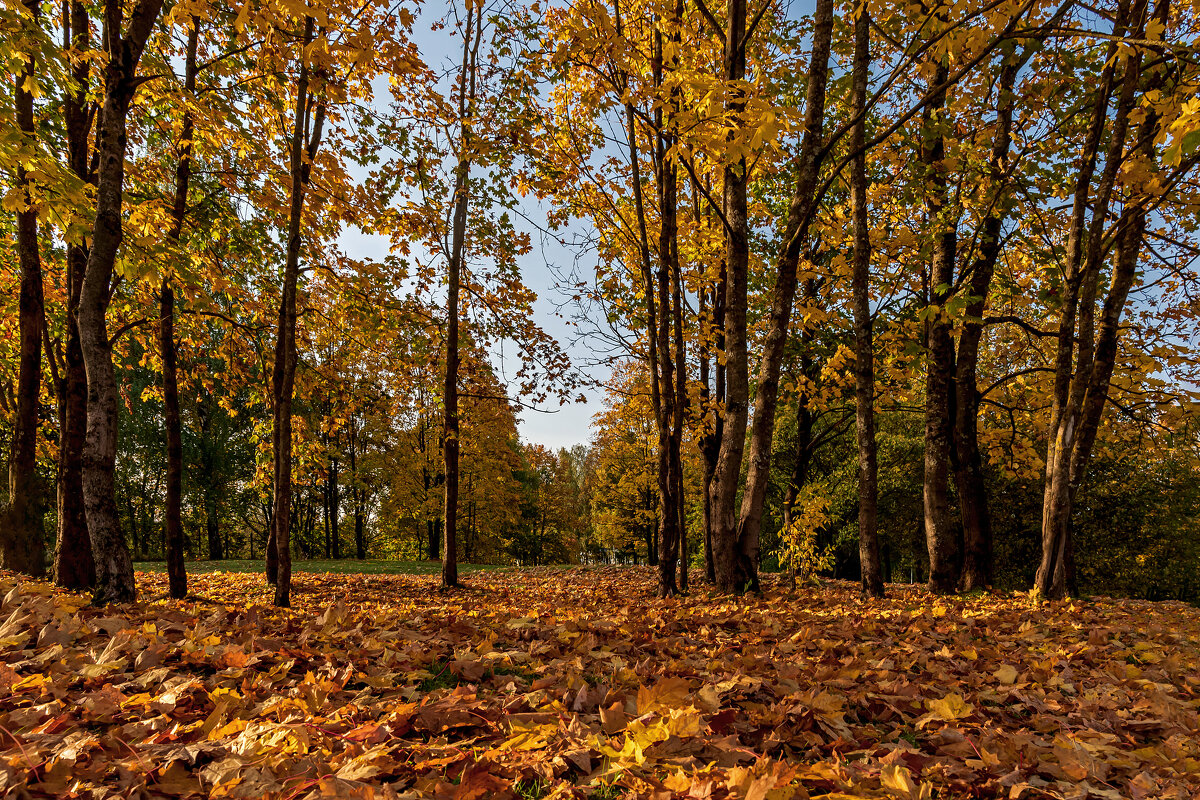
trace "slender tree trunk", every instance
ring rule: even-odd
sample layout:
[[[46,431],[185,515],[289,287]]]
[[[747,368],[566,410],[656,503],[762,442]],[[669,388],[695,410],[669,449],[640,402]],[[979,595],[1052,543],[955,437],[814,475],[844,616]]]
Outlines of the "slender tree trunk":
[[[713,297],[712,315],[710,319],[704,318],[703,307],[705,291],[700,292],[701,317],[707,329],[701,345],[700,362],[700,397],[705,429],[700,445],[704,466],[702,493],[703,539],[705,578],[709,584],[715,584],[715,568],[712,544],[713,519],[712,496],[713,483],[723,434],[723,414],[721,408],[725,398],[725,365],[718,356],[713,367],[713,391],[709,391],[709,366],[713,351],[722,352],[724,344],[724,300],[726,293],[726,271],[723,261],[718,279],[712,289]]]
[[[205,498],[206,526],[206,534],[209,558],[215,562],[225,558],[226,553],[220,531],[217,495],[214,487],[210,487]]]
[[[935,593],[944,594],[956,592],[961,565],[959,550],[951,513],[949,486],[953,432],[952,404],[955,356],[950,322],[944,307],[952,292],[957,241],[956,220],[948,207],[945,168],[945,136],[943,114],[946,98],[947,65],[938,63],[930,86],[937,89],[925,109],[922,140],[922,162],[926,171],[926,207],[934,243],[930,276],[930,316],[926,322],[926,342],[927,358],[923,497],[926,541],[930,564],[929,589]]]
[[[884,597],[884,583],[877,526],[878,484],[877,448],[875,425],[873,332],[870,302],[870,274],[871,246],[869,230],[866,164],[866,102],[870,65],[869,14],[865,1],[855,8],[855,44],[852,75],[853,113],[858,117],[852,132],[850,148],[855,154],[851,164],[851,189],[854,223],[854,245],[852,275],[852,299],[855,339],[855,387],[856,433],[858,451],[859,539],[860,576],[863,594],[876,598]]]
[[[175,298],[169,275],[164,275],[160,293],[160,312],[159,341],[163,375],[167,459],[165,508],[166,554],[170,596],[179,599],[187,595],[187,578],[183,555],[184,539],[182,524],[182,482],[183,460],[174,325]],[[194,123],[191,111],[186,109],[182,124],[179,161],[176,170],[176,186],[172,214],[171,241],[178,246],[186,216],[192,154]],[[200,21],[194,16],[189,34],[185,64],[185,91],[189,101],[195,93],[197,70],[197,55]]]
[[[1095,286],[1099,276],[1103,252],[1102,241],[1111,196],[1126,139],[1129,119],[1140,75],[1140,52],[1132,50],[1119,58],[1124,68],[1120,95],[1111,128],[1104,169],[1094,194],[1091,184],[1106,123],[1118,54],[1115,41],[1109,48],[1082,153],[1082,162],[1076,184],[1067,250],[1066,278],[1056,354],[1054,391],[1050,422],[1042,526],[1042,557],[1035,579],[1035,591],[1046,599],[1061,599],[1067,592],[1070,517],[1072,501],[1071,464],[1077,446],[1081,408],[1091,373]],[[1145,0],[1136,0],[1132,12],[1123,4],[1114,30],[1123,35],[1131,17],[1138,32],[1143,28]],[[1077,321],[1079,329],[1078,365],[1075,361]],[[1086,223],[1089,206],[1093,213],[1090,233]]]
[[[799,401],[799,407],[797,413],[797,431],[794,452],[793,466],[785,493],[782,508],[782,530],[785,535],[792,524],[795,505],[800,491],[807,482],[809,465],[811,460],[813,419],[807,396],[802,396]],[[794,570],[789,570],[793,575],[794,582]]]
[[[1142,119],[1129,153],[1124,149],[1137,88],[1145,92],[1157,91],[1163,78],[1162,68],[1151,68],[1148,78],[1143,76],[1140,51],[1128,51],[1124,56],[1124,78],[1110,137],[1105,170],[1093,202],[1093,218],[1081,286],[1077,362],[1059,424],[1053,480],[1048,463],[1047,499],[1043,522],[1043,560],[1034,586],[1043,597],[1061,599],[1072,587],[1071,512],[1082,485],[1103,414],[1120,343],[1120,319],[1135,279],[1147,222],[1147,206],[1153,202],[1153,184],[1138,184],[1136,175],[1156,175],[1155,140],[1161,137],[1159,112],[1151,107]],[[1095,305],[1101,277],[1102,243],[1110,237],[1105,235],[1110,184],[1110,161],[1136,165],[1129,172],[1131,186],[1112,234],[1116,252],[1108,293],[1103,302],[1098,326],[1095,317]],[[1145,29],[1146,4],[1138,2],[1132,7],[1132,37],[1141,38]],[[1157,22],[1165,25],[1169,12],[1169,0],[1161,0],[1153,12]]]
[[[339,518],[340,504],[339,481],[338,483],[339,465],[336,457],[331,460],[329,479],[329,501],[330,529],[332,559],[341,559],[340,532],[340,522]]]
[[[992,581],[992,542],[982,458],[978,442],[978,416],[980,400],[977,382],[977,372],[987,298],[1001,247],[1000,232],[1007,205],[1007,177],[1004,172],[1011,141],[1011,130],[1015,106],[1014,85],[1022,62],[1010,57],[1002,67],[997,90],[997,122],[989,164],[990,178],[994,195],[992,209],[984,221],[978,257],[972,267],[969,293],[973,299],[966,309],[966,320],[959,340],[956,363],[955,446],[957,453],[956,485],[958,490],[964,545],[961,587],[964,592],[989,587]]]
[[[355,554],[357,559],[362,560],[366,558],[366,550],[365,531],[363,515],[363,496],[364,490],[361,486],[358,470],[358,445],[357,428],[352,421],[350,436],[349,448],[351,479],[351,492],[353,508],[354,522]]]
[[[736,501],[744,452],[748,413],[749,385],[747,342],[747,314],[749,235],[747,211],[748,162],[741,156],[723,168],[723,200],[726,241],[725,263],[727,272],[724,341],[726,357],[726,390],[721,441],[710,489],[710,532],[715,585],[722,592],[739,592],[747,588],[740,582],[736,549],[737,541]],[[745,78],[747,61],[744,38],[747,28],[747,0],[727,0],[726,19],[727,26],[723,70],[723,78],[730,86],[726,110],[733,118],[742,113],[745,103],[741,90],[735,87]]]
[[[809,69],[804,131],[797,185],[790,204],[782,249],[778,259],[776,281],[755,394],[747,479],[738,524],[736,550],[738,583],[757,592],[761,523],[768,485],[780,375],[795,292],[799,259],[806,240],[819,171],[819,153],[822,149],[825,97],[833,22],[833,0],[818,0],[814,14],[813,45]]]
[[[86,437],[87,411],[87,380],[80,340],[77,317],[81,289],[88,258],[87,249],[80,243],[67,241],[66,246],[67,290],[63,384],[59,394],[61,427],[58,458],[57,503],[57,538],[54,559],[54,575],[57,585],[71,589],[89,588],[95,583],[96,573],[84,507],[82,479],[82,455]],[[72,73],[75,85],[65,93],[63,113],[67,143],[67,160],[70,168],[84,183],[95,183],[91,163],[91,131],[95,108],[85,100],[91,76],[88,59],[76,59]],[[63,9],[64,48],[80,54],[90,49],[89,17],[82,3],[74,0]]]
[[[81,289],[78,324],[88,383],[87,430],[83,459],[83,484],[86,515],[97,574],[94,602],[130,602],[136,599],[132,561],[121,530],[114,487],[119,395],[112,362],[112,345],[107,334],[106,315],[111,296],[114,265],[123,236],[121,217],[126,146],[126,124],[129,107],[137,85],[137,68],[146,43],[155,26],[163,0],[139,0],[132,10],[127,33],[123,33],[123,7],[121,0],[106,0],[104,7],[104,48],[107,53],[104,96],[97,139],[99,161],[95,219],[87,263]]]
[[[658,432],[658,480],[661,511],[659,519],[659,596],[666,597],[678,594],[677,574],[682,515],[681,414],[680,402],[683,364],[675,358],[682,344],[676,339],[677,350],[672,352],[671,339],[673,320],[672,307],[675,279],[679,271],[677,243],[678,178],[675,157],[671,154],[675,139],[672,128],[678,93],[672,89],[665,107],[660,106],[655,111],[658,134],[655,139],[654,158],[659,195],[660,222],[657,260],[658,328],[648,334],[657,337],[657,346],[660,407],[655,410]],[[664,68],[675,69],[683,14],[682,3],[676,2],[668,24],[671,64],[665,64],[662,30],[656,30],[653,72],[656,86],[663,86]]]
[[[448,278],[445,375],[443,390],[444,410],[443,435],[443,451],[445,470],[445,492],[443,542],[442,585],[446,587],[459,586],[457,563],[457,526],[459,483],[459,425],[458,396],[460,300],[459,295],[466,240],[466,229],[469,207],[472,135],[478,65],[478,55],[483,32],[482,10],[469,6],[463,34],[462,62],[460,67],[458,115],[460,127],[459,155],[456,167]]]
[[[16,174],[17,189],[23,194],[22,208],[17,211],[17,249],[21,272],[19,300],[19,359],[17,401],[9,464],[9,504],[0,526],[0,564],[3,568],[39,577],[45,573],[45,548],[43,519],[45,511],[44,487],[37,473],[36,452],[39,424],[42,340],[45,317],[36,199],[32,181],[23,163],[18,163]],[[36,57],[31,51],[22,71],[15,76],[15,112],[17,127],[22,132],[21,150],[32,151],[35,147],[35,130],[31,86],[36,80]],[[35,0],[24,0],[27,25],[37,26],[40,16],[40,4]]]
[[[299,263],[302,248],[301,227],[305,197],[312,164],[321,141],[326,104],[310,96],[308,58],[302,58],[298,79],[290,162],[291,186],[287,248],[277,327],[277,336],[273,374],[273,397],[274,481],[273,522],[268,571],[269,578],[273,560],[275,567],[275,606],[290,607],[291,569],[290,541],[292,493],[292,404],[297,357],[296,334]],[[315,20],[307,16],[302,42],[302,51],[312,43],[315,35]]]
[[[678,523],[679,591],[688,592],[688,555],[686,501],[682,454],[684,422],[688,405],[688,392],[686,372],[686,345],[683,335],[683,304],[682,269],[679,258],[677,238],[673,238],[672,246],[673,294],[672,298],[675,345],[676,383],[675,415],[672,432],[672,459],[676,466],[675,471]],[[682,18],[681,7],[678,18]]]

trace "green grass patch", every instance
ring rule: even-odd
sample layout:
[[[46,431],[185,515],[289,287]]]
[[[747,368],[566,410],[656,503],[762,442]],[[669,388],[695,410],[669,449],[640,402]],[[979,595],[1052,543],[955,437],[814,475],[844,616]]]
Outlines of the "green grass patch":
[[[428,575],[441,573],[441,563],[437,561],[405,561],[344,559],[338,560],[319,559],[315,560],[296,560],[292,562],[292,573],[382,574]],[[232,559],[217,561],[190,561],[186,563],[187,572],[197,574],[223,571],[238,573],[265,572],[265,563],[261,560]],[[166,572],[166,562],[135,562],[135,570],[145,572]],[[501,570],[506,567],[459,563],[458,568],[460,573]]]

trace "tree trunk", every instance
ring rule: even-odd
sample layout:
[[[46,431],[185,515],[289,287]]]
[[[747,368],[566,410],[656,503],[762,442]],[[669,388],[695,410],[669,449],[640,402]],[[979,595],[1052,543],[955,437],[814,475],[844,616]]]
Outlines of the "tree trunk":
[[[206,524],[206,534],[208,546],[209,560],[218,561],[225,558],[225,551],[220,531],[217,497],[215,490],[211,486],[205,498]]]
[[[443,389],[444,411],[443,434],[443,453],[445,469],[442,586],[456,588],[459,584],[457,565],[457,520],[459,485],[459,429],[458,392],[460,301],[459,295],[466,240],[466,229],[469,207],[469,180],[472,163],[470,154],[478,65],[478,55],[483,29],[483,10],[468,6],[463,36],[463,48],[459,79],[458,115],[460,127],[459,153],[456,167],[448,276],[445,376]]]
[[[922,162],[926,171],[926,207],[934,242],[929,287],[929,316],[926,322],[927,365],[925,418],[923,499],[926,541],[930,563],[929,588],[933,593],[946,594],[956,592],[960,569],[960,555],[951,513],[949,482],[953,436],[952,402],[954,373],[954,347],[945,306],[952,290],[957,242],[956,223],[947,205],[947,184],[943,162],[945,155],[945,135],[942,114],[945,106],[948,69],[945,64],[938,64],[930,85],[935,91],[925,110],[922,139]]]
[[[736,546],[737,582],[753,591],[759,591],[758,571],[762,515],[768,486],[780,374],[795,292],[800,254],[806,241],[819,170],[819,153],[822,147],[825,96],[833,21],[833,0],[818,0],[814,14],[813,46],[809,68],[804,132],[797,185],[790,204],[784,235],[784,245],[779,256],[775,286],[755,395],[747,478],[738,525]]]
[[[802,396],[799,401],[799,407],[797,413],[797,433],[794,448],[793,466],[785,493],[782,509],[782,530],[785,536],[792,523],[795,504],[800,491],[807,482],[809,464],[811,459],[813,419],[807,396]]]
[[[748,162],[743,156],[723,168],[723,199],[726,241],[725,262],[727,274],[724,339],[726,358],[726,392],[721,441],[710,489],[710,519],[715,585],[722,592],[739,592],[747,588],[740,582],[736,550],[737,538],[736,500],[745,446],[749,393],[747,338],[747,314],[749,235],[747,211]],[[745,34],[747,29],[747,0],[727,0],[727,28],[722,78],[730,85],[725,111],[735,118],[744,110],[745,101],[741,90],[735,87],[745,78],[746,62]]]
[[[337,458],[331,458],[329,481],[329,502],[331,547],[333,560],[342,558],[340,543],[340,522],[339,518],[340,506],[340,500],[338,476],[339,466]]]
[[[677,91],[671,90],[666,104],[655,109],[657,135],[655,139],[654,160],[659,196],[660,220],[656,285],[658,300],[657,330],[648,329],[648,335],[657,337],[657,363],[650,366],[658,371],[658,406],[655,410],[658,433],[658,480],[660,503],[658,538],[659,562],[659,597],[678,595],[677,574],[682,500],[681,457],[681,394],[677,388],[682,382],[683,363],[675,358],[682,343],[676,340],[677,350],[672,352],[671,339],[673,321],[672,308],[675,279],[679,271],[677,243],[678,230],[677,223],[678,185],[676,160],[672,153],[675,137],[671,129],[678,100]],[[681,2],[673,5],[672,17],[667,24],[670,30],[671,68],[676,68],[683,11]],[[653,75],[656,86],[663,86],[664,52],[662,31],[656,29],[653,63]]]
[[[116,505],[114,479],[118,423],[118,395],[106,322],[115,261],[123,236],[121,217],[126,146],[126,124],[129,107],[137,85],[137,68],[146,43],[155,26],[163,0],[138,0],[131,14],[127,33],[122,33],[124,3],[119,0],[106,0],[104,7],[104,41],[109,60],[105,68],[105,90],[97,140],[99,161],[95,220],[80,298],[78,324],[88,383],[87,430],[83,459],[83,486],[86,515],[97,574],[94,602],[131,602],[137,598],[132,563],[122,532]]]
[[[63,382],[59,395],[61,404],[57,491],[57,538],[54,559],[54,578],[59,586],[71,589],[89,588],[95,583],[96,573],[84,507],[82,479],[82,454],[85,443],[87,418],[87,380],[78,328],[77,315],[82,283],[88,259],[87,249],[80,243],[67,241],[66,246],[67,288]],[[90,133],[95,109],[87,103],[86,96],[90,78],[89,60],[77,59],[71,72],[76,86],[65,93],[63,114],[66,133],[68,166],[85,183],[94,183],[91,162]],[[64,11],[64,48],[80,54],[90,49],[89,17],[82,3],[75,0]]]
[[[859,537],[860,577],[863,594],[878,599],[884,597],[884,582],[877,525],[878,487],[877,446],[875,427],[873,337],[870,303],[870,274],[871,246],[869,230],[866,164],[866,103],[870,64],[869,15],[865,1],[855,8],[855,44],[852,75],[853,113],[857,118],[853,128],[850,148],[855,154],[851,164],[851,189],[854,223],[854,244],[852,274],[852,299],[855,339],[855,387],[856,433],[858,453]]]
[[[45,549],[44,534],[45,492],[37,472],[36,453],[39,424],[42,340],[45,315],[36,200],[31,179],[23,163],[18,163],[16,171],[17,190],[23,193],[22,208],[17,211],[17,248],[21,274],[19,298],[19,361],[16,411],[9,462],[9,504],[0,526],[0,567],[38,577],[45,574]],[[21,149],[31,151],[35,149],[34,136],[33,95],[28,88],[36,79],[36,59],[31,51],[23,69],[15,77],[15,112],[17,126],[21,132]],[[24,0],[27,25],[37,26],[40,15],[40,4],[35,0]]]
[[[1004,172],[1010,146],[1015,103],[1014,87],[1017,74],[1023,61],[1010,57],[1002,67],[997,90],[997,126],[989,162],[989,170],[993,193],[992,208],[983,223],[979,256],[972,267],[969,294],[973,299],[966,309],[966,319],[959,341],[956,361],[955,446],[957,453],[956,485],[958,491],[963,532],[963,563],[960,586],[964,592],[989,587],[992,582],[992,542],[982,458],[979,448],[977,428],[980,399],[977,382],[979,351],[983,330],[983,317],[992,278],[1001,248],[1000,234],[1007,203],[1007,177]]]
[[[351,492],[353,508],[354,523],[355,554],[357,559],[362,560],[366,558],[366,550],[365,531],[363,515],[363,495],[365,490],[361,486],[357,466],[358,448],[357,429],[352,421],[350,436],[350,446]]]
[[[1072,501],[1071,466],[1078,439],[1080,411],[1091,370],[1091,322],[1094,318],[1095,283],[1099,277],[1102,255],[1102,239],[1111,194],[1127,135],[1129,113],[1133,105],[1140,69],[1140,53],[1132,51],[1120,58],[1124,68],[1121,90],[1105,156],[1105,166],[1094,194],[1091,184],[1106,123],[1118,52],[1115,41],[1109,48],[1082,153],[1082,161],[1075,189],[1065,271],[1065,286],[1056,353],[1054,391],[1049,430],[1042,526],[1042,557],[1035,579],[1035,592],[1045,599],[1060,599],[1066,596],[1070,519]],[[1132,16],[1141,31],[1146,3],[1137,1]],[[1079,320],[1079,364],[1075,365],[1076,325]],[[1115,31],[1124,34],[1128,18],[1118,18]],[[1087,211],[1092,208],[1091,232],[1087,231]]]
[[[724,349],[724,300],[726,292],[726,269],[722,262],[718,280],[712,289],[713,303],[711,320],[704,317],[704,300],[706,291],[702,289],[699,298],[701,320],[707,326],[700,350],[700,398],[705,430],[700,446],[704,467],[702,494],[703,540],[705,579],[711,584],[715,584],[715,569],[712,544],[713,516],[711,492],[723,434],[723,415],[720,408],[725,398],[725,363],[718,357],[713,368],[713,388],[710,394],[709,383],[710,360],[714,349],[719,353]]]
[[[1079,352],[1069,392],[1057,430],[1053,479],[1048,462],[1047,499],[1043,522],[1043,559],[1034,585],[1041,597],[1060,599],[1072,588],[1071,511],[1082,483],[1103,414],[1119,346],[1120,319],[1136,276],[1147,220],[1147,207],[1155,200],[1146,183],[1132,185],[1112,234],[1116,253],[1108,294],[1104,299],[1098,327],[1095,318],[1095,302],[1101,277],[1102,243],[1109,238],[1105,234],[1109,192],[1117,174],[1107,165],[1112,161],[1136,167],[1129,170],[1131,184],[1141,175],[1156,175],[1154,142],[1161,136],[1158,111],[1151,109],[1142,119],[1130,153],[1124,152],[1132,109],[1137,108],[1136,90],[1143,82],[1140,51],[1128,51],[1124,56],[1124,76],[1109,143],[1105,170],[1095,200],[1087,260],[1082,271],[1079,318]],[[1145,28],[1146,3],[1137,3],[1132,10],[1133,38],[1140,38]],[[1144,81],[1143,92],[1157,91],[1164,76],[1160,67]],[[1155,9],[1156,21],[1165,25],[1169,12],[1169,0],[1162,0]]]
[[[163,376],[167,460],[165,509],[166,555],[170,596],[179,600],[187,595],[187,578],[183,555],[184,539],[182,524],[182,482],[183,460],[174,327],[174,295],[169,276],[165,275],[161,286],[159,339]],[[179,162],[176,169],[176,183],[170,238],[175,245],[179,244],[187,211],[194,124],[191,110],[186,110],[182,122]],[[189,34],[185,64],[185,91],[190,102],[196,88],[199,18],[193,17]]]
[[[275,568],[275,606],[290,607],[291,562],[290,543],[292,487],[292,405],[297,356],[296,343],[297,299],[300,255],[302,247],[301,226],[306,191],[313,161],[320,145],[326,104],[310,97],[308,58],[301,56],[290,159],[291,185],[287,249],[277,326],[277,336],[273,373],[273,412],[274,478],[273,521],[268,571],[269,578],[273,560]],[[315,19],[306,16],[301,53],[314,41]]]

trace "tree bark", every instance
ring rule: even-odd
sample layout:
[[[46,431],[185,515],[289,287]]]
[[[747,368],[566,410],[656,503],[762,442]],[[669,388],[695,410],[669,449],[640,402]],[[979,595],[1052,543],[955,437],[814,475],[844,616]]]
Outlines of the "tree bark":
[[[183,457],[177,371],[177,358],[174,333],[175,298],[169,275],[164,275],[160,292],[159,344],[163,375],[167,462],[164,520],[169,593],[172,598],[181,599],[187,595],[187,576],[184,561],[184,537],[182,525],[182,487]],[[193,145],[194,120],[190,110],[185,110],[182,123],[179,160],[176,169],[176,185],[172,211],[172,226],[169,239],[178,247],[186,217]],[[194,16],[189,34],[185,62],[185,92],[189,100],[195,94],[197,71],[197,53],[200,21]]]
[[[115,498],[114,476],[118,425],[119,395],[112,364],[112,346],[107,333],[106,314],[110,299],[114,266],[123,235],[121,217],[126,146],[126,124],[129,107],[138,83],[136,72],[142,53],[156,23],[163,0],[139,0],[132,10],[127,32],[123,33],[123,6],[121,0],[106,0],[104,7],[104,47],[109,58],[105,70],[105,90],[97,140],[99,160],[95,219],[80,297],[78,324],[88,383],[87,429],[83,460],[83,485],[86,516],[97,574],[94,602],[131,602],[137,598],[132,563],[121,528]]]
[[[1115,42],[1110,44],[1082,152],[1082,163],[1076,183],[1067,251],[1064,294],[1056,352],[1054,390],[1049,435],[1042,522],[1042,557],[1035,579],[1035,593],[1048,600],[1066,597],[1070,539],[1069,532],[1072,501],[1071,463],[1077,447],[1081,408],[1091,375],[1095,285],[1099,278],[1103,252],[1102,241],[1111,195],[1127,137],[1129,118],[1140,77],[1140,51],[1133,50],[1120,57]],[[1091,185],[1105,128],[1118,58],[1123,66],[1121,89],[1105,155],[1105,165],[1094,193]],[[1125,34],[1129,19],[1134,19],[1136,32],[1144,28],[1145,1],[1137,0],[1132,10],[1123,4],[1115,28],[1118,34]],[[1092,210],[1090,232],[1086,221],[1089,206]]]
[[[660,503],[658,538],[659,560],[659,597],[675,596],[679,591],[677,576],[682,514],[681,413],[681,391],[683,363],[677,359],[682,345],[677,336],[673,353],[671,339],[674,318],[673,309],[679,300],[673,288],[679,271],[677,240],[678,177],[675,157],[671,153],[676,140],[671,128],[678,101],[677,92],[671,89],[666,103],[655,108],[657,135],[655,139],[654,160],[659,196],[660,220],[656,284],[650,288],[658,290],[658,329],[648,331],[648,335],[657,337],[657,363],[650,366],[658,371],[658,406],[655,410],[658,433],[658,480]],[[662,29],[656,29],[653,63],[653,76],[656,87],[662,87],[665,68],[675,69],[678,54],[683,11],[681,2],[676,2],[668,23],[672,61],[665,65]]]
[[[1123,76],[1105,158],[1105,167],[1093,198],[1088,201],[1090,173],[1081,174],[1077,188],[1069,253],[1075,260],[1068,264],[1068,279],[1077,278],[1067,289],[1072,306],[1064,307],[1056,366],[1056,386],[1043,513],[1042,558],[1035,580],[1035,591],[1045,599],[1065,598],[1072,584],[1071,512],[1086,470],[1107,399],[1109,385],[1119,345],[1121,317],[1136,275],[1147,218],[1145,187],[1134,187],[1124,204],[1114,232],[1116,255],[1108,294],[1104,300],[1098,327],[1095,317],[1111,193],[1126,155],[1125,150],[1132,111],[1137,107],[1136,93],[1143,81],[1141,51],[1132,49],[1122,54]],[[1159,116],[1152,108],[1143,118],[1135,139],[1135,151],[1153,172],[1154,148]],[[1106,115],[1108,94],[1102,81],[1084,154],[1085,167],[1094,164]],[[1124,25],[1119,17],[1116,32],[1140,38],[1145,28],[1147,3],[1135,2]],[[1092,207],[1092,222],[1082,263],[1078,259],[1083,252],[1083,216],[1088,205]],[[1165,24],[1169,10],[1168,0],[1162,0],[1155,9],[1155,18]],[[1153,73],[1143,91],[1155,90],[1162,73]],[[1072,350],[1077,341],[1078,351],[1072,371]],[[1077,338],[1073,338],[1076,316],[1079,322]],[[1111,47],[1107,70],[1115,59]]]
[[[749,236],[747,211],[748,163],[743,155],[723,167],[723,202],[725,221],[725,264],[727,277],[725,307],[726,392],[721,440],[710,488],[710,523],[715,585],[722,592],[742,592],[748,587],[741,583],[736,552],[737,536],[736,499],[745,447],[749,394],[747,339],[747,315]],[[725,110],[733,118],[742,113],[745,103],[742,91],[735,87],[745,78],[747,58],[744,39],[747,28],[747,0],[727,0],[726,13],[727,28],[722,76],[729,87]]]
[[[757,593],[759,586],[758,572],[762,515],[769,481],[774,429],[781,369],[795,293],[800,254],[807,239],[808,221],[815,198],[822,146],[826,87],[833,23],[833,0],[818,0],[814,14],[811,60],[809,64],[804,133],[801,148],[797,184],[790,203],[781,251],[777,262],[775,286],[755,395],[747,478],[738,525],[736,546],[737,582]]]
[[[723,434],[723,416],[721,408],[725,399],[725,364],[718,356],[712,368],[712,389],[710,393],[710,363],[714,349],[718,354],[724,350],[724,300],[726,293],[726,268],[722,261],[718,279],[711,289],[713,299],[711,319],[704,316],[704,299],[708,290],[702,289],[699,296],[700,316],[707,329],[701,343],[700,354],[700,399],[705,431],[699,443],[704,466],[702,493],[703,539],[705,578],[709,584],[715,584],[715,568],[712,544],[713,517],[712,496],[713,483]]]
[[[21,273],[19,296],[19,361],[16,411],[9,462],[9,504],[0,523],[0,567],[38,577],[45,574],[45,548],[43,522],[45,507],[44,487],[37,473],[36,454],[40,412],[41,362],[43,330],[45,314],[37,214],[33,183],[23,163],[17,163],[16,188],[23,194],[22,206],[16,213],[17,250]],[[32,93],[27,85],[36,81],[36,57],[30,51],[23,70],[15,76],[15,116],[23,150],[35,149],[35,130]],[[37,26],[40,15],[40,4],[35,0],[24,0],[27,25]]]
[[[954,347],[945,305],[952,292],[957,241],[956,221],[947,205],[947,184],[944,165],[945,143],[942,114],[945,107],[948,67],[939,63],[930,85],[935,92],[925,110],[922,131],[922,162],[926,171],[925,203],[934,242],[930,275],[926,325],[927,366],[925,415],[923,500],[926,541],[930,563],[929,588],[933,593],[946,594],[956,592],[961,565],[959,549],[951,513],[949,482],[953,436],[952,398],[954,390]]]
[[[358,428],[352,419],[349,440],[349,450],[351,477],[351,492],[353,508],[354,524],[355,554],[357,559],[362,560],[366,558],[366,548],[363,501],[364,490],[361,485],[358,470]]]
[[[54,575],[57,585],[71,589],[84,589],[94,585],[96,573],[84,507],[82,479],[82,456],[86,435],[87,380],[77,322],[78,305],[88,257],[87,249],[81,243],[68,241],[66,245],[67,285],[64,361],[60,399],[60,432],[57,489],[57,533],[54,560]],[[77,59],[71,72],[75,85],[64,94],[63,114],[66,133],[68,166],[83,182],[94,184],[91,157],[90,135],[95,109],[86,99],[90,76],[89,60]],[[82,3],[74,0],[63,10],[64,48],[80,54],[90,49],[89,17]]]
[[[301,226],[305,197],[313,161],[321,141],[326,103],[312,97],[309,92],[310,72],[305,52],[315,37],[315,20],[307,16],[300,51],[301,66],[298,81],[290,159],[291,186],[287,248],[277,327],[277,336],[273,373],[273,420],[274,476],[273,523],[267,570],[270,578],[273,561],[275,568],[275,606],[290,607],[291,569],[290,538],[292,489],[292,410],[294,383],[297,360],[296,333],[299,263],[302,247]]]
[[[483,27],[482,12],[471,6],[468,10],[463,36],[463,51],[459,79],[460,150],[456,167],[448,279],[445,372],[443,390],[444,411],[443,432],[443,453],[445,474],[442,582],[443,587],[457,587],[459,583],[457,565],[457,522],[459,483],[459,426],[458,395],[460,300],[459,296],[466,237],[466,227],[469,208],[469,181],[471,166],[470,152],[475,98],[478,53]]]
[[[340,520],[339,468],[338,459],[335,457],[331,459],[328,481],[329,487],[328,496],[330,523],[331,553],[333,559],[341,559],[340,532]]]
[[[992,188],[992,206],[983,222],[978,257],[972,267],[969,288],[971,300],[966,309],[966,319],[959,340],[956,359],[955,446],[957,453],[955,477],[963,529],[963,562],[960,585],[963,592],[989,587],[992,582],[992,539],[982,458],[978,442],[978,417],[980,401],[977,380],[979,352],[983,331],[983,319],[992,278],[1001,249],[1000,233],[1008,202],[1006,164],[1011,142],[1011,132],[1015,107],[1014,81],[1024,60],[1008,57],[1002,67],[997,89],[997,122],[989,163],[989,176]]]
[[[878,599],[884,597],[884,582],[877,525],[878,487],[877,445],[875,427],[873,335],[869,285],[871,252],[869,229],[866,165],[866,103],[870,64],[869,19],[866,3],[862,2],[855,8],[855,41],[852,74],[852,114],[858,117],[852,132],[850,148],[855,154],[851,164],[851,189],[854,224],[854,244],[852,274],[852,299],[855,339],[855,387],[856,433],[858,453],[859,537],[860,578],[863,594]]]

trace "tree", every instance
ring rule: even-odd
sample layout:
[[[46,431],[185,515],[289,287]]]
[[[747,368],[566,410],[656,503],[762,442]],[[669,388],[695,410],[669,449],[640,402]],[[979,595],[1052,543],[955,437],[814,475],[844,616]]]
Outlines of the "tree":
[[[86,516],[97,574],[95,602],[130,602],[136,598],[132,561],[118,522],[113,481],[116,453],[118,395],[106,318],[112,290],[113,270],[123,234],[121,217],[126,151],[126,126],[130,103],[139,84],[137,68],[162,6],[162,0],[140,0],[133,6],[126,25],[123,2],[107,0],[104,5],[104,49],[109,59],[104,72],[104,98],[99,117],[96,148],[98,161],[95,221],[80,293],[78,324],[88,384],[87,436],[83,454],[83,485]]]
[[[36,191],[28,165],[35,161],[34,95],[37,79],[35,47],[30,46],[24,54],[25,66],[15,76],[15,118],[23,139],[16,169],[16,187],[19,193],[17,213],[17,247],[21,273],[19,308],[20,363],[18,382],[16,416],[9,460],[9,502],[0,523],[0,567],[40,577],[45,571],[45,548],[43,536],[44,493],[36,468],[43,328],[45,318]],[[24,25],[32,29],[38,26],[41,5],[35,0],[25,0],[22,13]],[[27,31],[24,38],[31,44],[35,37]]]
[[[884,596],[884,579],[881,565],[877,527],[878,489],[878,470],[875,422],[875,389],[873,337],[869,287],[871,251],[866,162],[867,89],[870,69],[869,12],[863,1],[855,6],[851,113],[855,121],[849,146],[855,154],[851,164],[851,184],[854,230],[852,298],[855,341],[855,389],[859,509],[858,513],[860,577],[864,594],[877,598]]]

